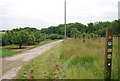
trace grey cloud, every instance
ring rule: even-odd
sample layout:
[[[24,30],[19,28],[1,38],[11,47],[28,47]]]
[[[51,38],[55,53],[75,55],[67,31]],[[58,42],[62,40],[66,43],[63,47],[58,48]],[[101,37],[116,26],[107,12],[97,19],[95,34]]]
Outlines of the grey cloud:
[[[37,27],[39,29],[46,27],[52,26],[65,23],[64,22],[64,4],[60,3],[60,5],[54,5],[59,3],[55,3],[51,2],[49,6],[45,7],[45,5],[42,5],[42,1],[40,6],[40,4],[32,5],[33,7],[32,9],[27,12],[27,10],[24,11],[26,12],[20,12],[23,11],[24,7],[21,8],[20,5],[22,6],[22,4],[18,4],[18,1],[17,3],[19,6],[18,5],[16,9],[16,2],[11,2],[9,3],[5,4],[7,5],[0,6],[0,12],[3,12],[1,13],[0,14],[0,19],[2,23],[0,25],[1,29],[10,29],[18,27],[26,27],[24,26]],[[80,22],[84,24],[91,22],[94,22],[104,20],[113,20],[117,19],[117,14],[118,12],[116,11],[117,7],[116,2],[119,0],[103,0],[95,1],[98,3],[95,5],[88,5],[91,3],[86,2],[85,6],[84,4],[81,4],[82,0],[75,0],[77,1],[73,3],[71,2],[70,5],[68,1],[67,10],[67,23],[78,22]],[[18,10],[16,11],[17,8],[19,8],[22,10],[20,11]],[[98,8],[101,8],[100,13],[99,12]],[[25,9],[29,8],[30,4],[28,7],[26,4],[27,7]],[[109,9],[109,5],[111,7],[112,9]],[[97,10],[97,13],[94,11]],[[95,14],[99,14],[100,15],[95,15]],[[70,0],[72,1],[76,1],[74,0]],[[77,2],[78,2],[76,5],[75,3]],[[105,10],[101,10],[105,8]],[[95,0],[93,0],[94,3]],[[20,0],[22,1],[24,0]],[[80,2],[80,4],[78,3]],[[31,4],[33,3],[29,3]],[[25,4],[23,5],[25,6]],[[34,11],[35,9],[35,13]],[[54,7],[55,6],[57,7]]]

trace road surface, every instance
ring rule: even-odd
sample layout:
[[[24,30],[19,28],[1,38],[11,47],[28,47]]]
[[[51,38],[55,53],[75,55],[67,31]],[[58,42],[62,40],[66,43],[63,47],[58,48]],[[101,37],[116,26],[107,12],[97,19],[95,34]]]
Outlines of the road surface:
[[[0,59],[2,62],[2,66],[0,69],[1,69],[2,68],[2,72],[1,70],[0,71],[1,72],[3,73],[0,75],[0,80],[3,79],[11,79],[16,76],[17,72],[21,69],[22,65],[34,58],[39,56],[43,53],[47,51],[51,48],[55,46],[57,44],[63,40],[58,40],[60,41],[56,41],[42,46],[32,49],[22,53],[17,54],[13,56],[8,57],[1,59]]]

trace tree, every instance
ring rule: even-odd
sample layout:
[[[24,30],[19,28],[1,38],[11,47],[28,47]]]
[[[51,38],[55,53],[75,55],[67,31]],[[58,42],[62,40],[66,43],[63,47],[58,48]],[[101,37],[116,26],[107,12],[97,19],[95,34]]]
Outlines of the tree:
[[[85,39],[86,33],[84,33],[82,34],[83,38],[83,42],[85,42]]]
[[[118,22],[120,21],[116,20],[112,22],[111,26],[113,30],[113,35],[116,35],[117,36],[119,32],[118,28],[119,30],[119,27]]]
[[[32,36],[27,32],[25,30],[21,30],[23,31],[13,32],[11,41],[12,41],[13,44],[15,44],[19,45],[20,50],[21,49],[23,44],[27,44],[32,43],[35,41],[31,39],[33,39],[33,36]]]
[[[4,35],[3,33],[1,37],[2,46],[3,46],[7,45],[12,44],[11,38],[12,36],[12,32],[7,31]]]
[[[91,39],[93,39],[95,35],[93,34],[95,33],[91,33],[90,36]]]
[[[88,35],[89,34],[93,32],[94,28],[94,26],[93,28],[94,24],[90,22],[89,24],[88,22],[87,31]]]

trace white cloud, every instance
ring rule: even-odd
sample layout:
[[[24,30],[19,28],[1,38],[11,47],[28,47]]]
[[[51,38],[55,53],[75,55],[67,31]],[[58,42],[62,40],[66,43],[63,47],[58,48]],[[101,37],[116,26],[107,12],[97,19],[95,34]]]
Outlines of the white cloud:
[[[0,0],[0,15],[1,25],[2,29],[9,29],[17,27],[25,27],[27,26],[40,28],[47,27],[54,25],[63,24],[64,22],[64,0]],[[84,24],[86,24],[90,22],[101,21],[105,21],[110,20],[108,21],[114,20],[118,18],[118,13],[117,15],[118,9],[118,0],[67,0],[67,23],[76,22],[80,22]]]

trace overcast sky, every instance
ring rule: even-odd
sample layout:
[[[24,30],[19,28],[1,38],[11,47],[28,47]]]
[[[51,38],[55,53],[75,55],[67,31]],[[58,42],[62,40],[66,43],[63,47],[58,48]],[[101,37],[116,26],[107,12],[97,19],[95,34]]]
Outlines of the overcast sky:
[[[44,28],[51,26],[55,26],[60,24],[64,24],[64,0],[0,0],[0,30],[3,29],[9,29],[21,27],[35,27],[39,29]],[[90,23],[88,22],[105,21],[112,21],[116,19],[118,19],[118,1],[120,0],[67,0],[67,23],[71,23],[78,22],[85,24]]]

